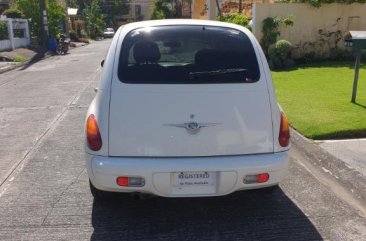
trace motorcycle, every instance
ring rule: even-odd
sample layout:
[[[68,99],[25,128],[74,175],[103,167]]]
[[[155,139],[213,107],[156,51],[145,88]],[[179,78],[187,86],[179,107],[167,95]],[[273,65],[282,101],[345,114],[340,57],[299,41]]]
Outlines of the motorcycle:
[[[69,48],[70,42],[70,40],[65,38],[65,36],[61,35],[60,39],[58,40],[56,49],[56,53],[60,55],[65,54],[67,54]]]

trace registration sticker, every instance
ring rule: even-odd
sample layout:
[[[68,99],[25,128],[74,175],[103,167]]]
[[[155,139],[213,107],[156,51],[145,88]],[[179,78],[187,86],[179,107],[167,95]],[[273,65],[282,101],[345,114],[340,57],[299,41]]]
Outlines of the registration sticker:
[[[216,172],[175,172],[177,173],[172,173],[173,177],[172,183],[173,193],[176,194],[211,194],[216,193]]]

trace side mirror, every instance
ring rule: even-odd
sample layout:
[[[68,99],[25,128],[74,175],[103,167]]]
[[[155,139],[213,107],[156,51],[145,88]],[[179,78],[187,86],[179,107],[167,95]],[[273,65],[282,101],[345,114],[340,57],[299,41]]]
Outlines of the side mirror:
[[[104,65],[105,60],[103,59],[101,62],[101,67],[105,66]]]

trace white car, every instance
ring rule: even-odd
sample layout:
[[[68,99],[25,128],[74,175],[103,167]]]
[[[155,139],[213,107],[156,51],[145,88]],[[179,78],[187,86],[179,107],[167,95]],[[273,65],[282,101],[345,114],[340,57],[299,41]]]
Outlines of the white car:
[[[104,38],[110,38],[114,37],[115,32],[113,28],[106,28],[103,33]]]
[[[138,22],[125,25],[117,31],[104,62],[102,75],[96,96],[89,108],[86,118],[86,137],[85,146],[87,170],[90,180],[90,188],[95,198],[103,197],[113,192],[144,193],[167,197],[189,197],[226,195],[235,191],[277,186],[284,177],[288,164],[288,152],[290,145],[289,127],[287,119],[277,103],[268,64],[260,46],[251,32],[242,26],[215,21],[189,20],[159,20]]]

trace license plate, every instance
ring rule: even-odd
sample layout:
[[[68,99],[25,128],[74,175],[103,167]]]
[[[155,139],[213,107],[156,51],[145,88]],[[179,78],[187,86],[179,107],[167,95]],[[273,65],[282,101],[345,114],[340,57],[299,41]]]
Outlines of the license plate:
[[[173,194],[210,194],[216,193],[216,172],[178,172],[176,173],[172,173],[173,177],[172,182]]]

